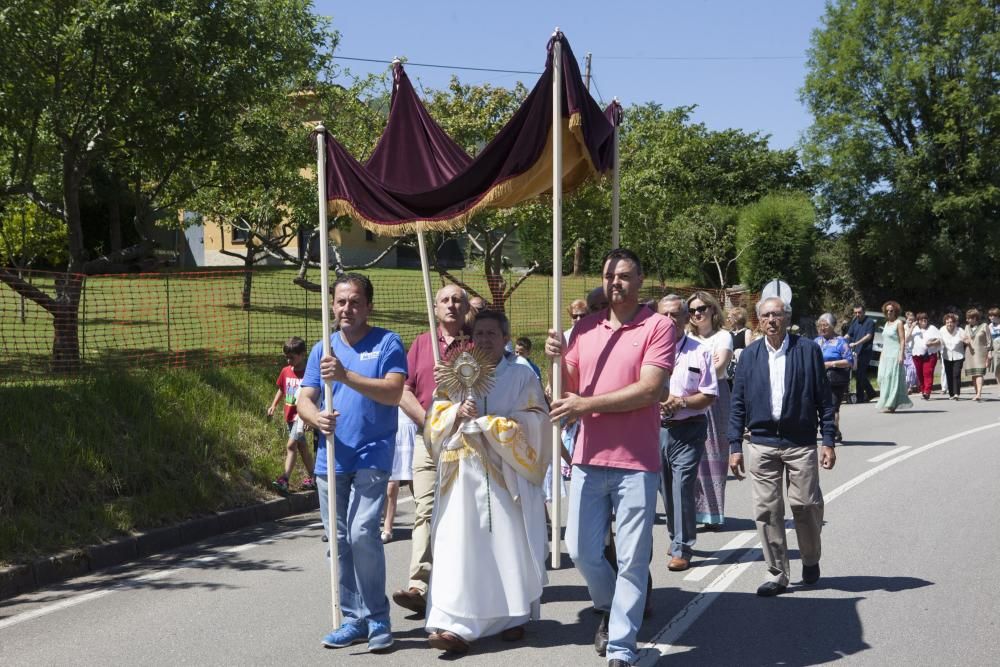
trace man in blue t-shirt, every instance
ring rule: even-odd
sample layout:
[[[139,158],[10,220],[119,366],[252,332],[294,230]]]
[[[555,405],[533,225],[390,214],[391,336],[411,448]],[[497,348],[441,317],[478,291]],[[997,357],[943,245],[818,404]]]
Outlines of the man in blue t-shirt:
[[[857,402],[862,403],[870,401],[877,395],[871,384],[868,376],[870,362],[873,355],[873,346],[876,324],[873,318],[866,316],[863,304],[856,304],[853,309],[854,315],[846,336],[857,363],[855,374]]]
[[[340,597],[344,623],[323,638],[323,644],[336,649],[367,641],[369,651],[381,651],[392,645],[388,600],[385,594],[385,560],[379,525],[394,453],[398,406],[407,372],[406,355],[398,334],[367,324],[373,305],[373,286],[366,276],[347,272],[335,281],[332,311],[340,330],[331,335],[331,357],[322,357],[322,341],[312,348],[301,383],[297,405],[302,420],[320,433],[315,472],[322,520],[328,539],[331,534],[327,501],[328,477],[326,450],[329,437],[333,435],[336,483],[336,514]],[[333,381],[333,408],[324,404],[323,380]]]

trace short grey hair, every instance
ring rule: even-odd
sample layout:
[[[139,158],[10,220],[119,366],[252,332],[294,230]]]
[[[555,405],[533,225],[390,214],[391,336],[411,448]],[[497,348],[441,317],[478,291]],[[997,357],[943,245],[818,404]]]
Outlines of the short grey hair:
[[[469,297],[467,291],[463,288],[458,285],[452,283],[439,288],[435,295],[435,304],[439,301],[443,293],[447,290],[451,288],[457,288],[464,301],[467,303],[469,302]]]
[[[761,299],[756,305],[755,310],[759,319],[766,303],[775,302],[780,303],[783,311],[786,317],[790,316],[792,311],[791,305],[787,303],[781,298],[776,296],[772,296]]]
[[[680,312],[687,314],[689,311],[688,305],[684,298],[674,293],[671,293],[664,296],[659,300],[657,309],[666,304],[672,302],[680,302],[681,305]]]
[[[824,313],[818,317],[817,322],[821,321],[826,322],[828,326],[832,328],[836,328],[837,319],[832,313],[826,312],[828,313]]]

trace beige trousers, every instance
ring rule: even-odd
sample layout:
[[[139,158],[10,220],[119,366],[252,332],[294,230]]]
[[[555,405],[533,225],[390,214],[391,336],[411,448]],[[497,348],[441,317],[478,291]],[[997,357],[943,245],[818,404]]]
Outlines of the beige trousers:
[[[788,499],[794,520],[797,539],[803,565],[813,565],[819,562],[821,555],[821,533],[824,511],[824,503],[819,484],[819,466],[817,446],[781,447],[744,443],[747,459],[747,471],[752,483],[753,511],[766,563],[770,575],[768,579],[782,585],[788,585],[790,574],[786,540],[783,486],[787,479]]]
[[[437,470],[424,441],[422,434],[418,433],[415,438],[412,467],[412,489],[415,505],[415,514],[411,540],[411,556],[408,587],[417,589],[426,595],[432,566],[431,543],[431,525],[437,478]]]

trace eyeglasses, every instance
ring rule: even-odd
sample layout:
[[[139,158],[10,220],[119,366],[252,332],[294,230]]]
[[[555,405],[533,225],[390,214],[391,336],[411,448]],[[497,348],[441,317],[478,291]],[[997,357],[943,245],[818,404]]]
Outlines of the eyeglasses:
[[[584,318],[587,314],[588,313],[572,313],[571,315],[571,319],[575,320]]]
[[[703,305],[698,307],[694,307],[689,309],[691,313],[696,313],[701,314],[706,312],[710,307],[709,305]]]
[[[769,312],[765,313],[761,313],[759,317],[761,320],[780,319],[784,318],[785,314],[784,312]]]

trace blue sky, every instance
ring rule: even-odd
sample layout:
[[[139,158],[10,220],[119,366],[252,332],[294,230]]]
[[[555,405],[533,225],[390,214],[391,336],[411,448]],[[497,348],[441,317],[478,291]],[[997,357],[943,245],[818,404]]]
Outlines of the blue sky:
[[[812,119],[797,97],[806,72],[805,54],[812,30],[818,26],[825,7],[825,0],[671,0],[632,2],[548,2],[544,0],[495,2],[424,0],[393,2],[315,0],[315,12],[331,17],[342,38],[338,55],[388,60],[397,55],[406,56],[410,62],[540,71],[544,65],[546,41],[556,25],[564,32],[581,64],[587,51],[593,53],[593,95],[608,101],[616,95],[625,105],[653,101],[668,107],[698,104],[694,119],[715,130],[733,127],[769,134],[774,148],[794,147]],[[406,68],[411,78],[430,88],[444,88],[453,73],[464,82],[510,86],[519,80],[533,87],[536,76],[411,67]],[[381,71],[384,65],[344,61],[354,72]]]

